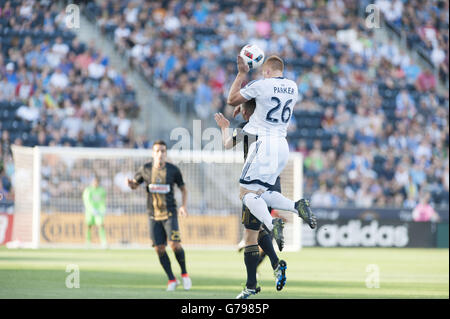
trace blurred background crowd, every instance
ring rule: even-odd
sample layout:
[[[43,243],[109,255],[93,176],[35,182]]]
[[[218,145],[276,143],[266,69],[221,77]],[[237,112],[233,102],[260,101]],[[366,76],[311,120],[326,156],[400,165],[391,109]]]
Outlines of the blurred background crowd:
[[[222,112],[231,119],[232,108],[226,105],[227,94],[236,74],[236,56],[242,46],[250,42],[258,44],[268,55],[277,54],[286,61],[285,76],[297,82],[301,98],[292,116],[288,137],[291,150],[304,154],[304,194],[317,206],[397,207],[414,208],[423,199],[437,207],[448,207],[449,185],[449,131],[448,127],[449,101],[448,92],[438,88],[448,86],[448,1],[376,0],[387,27],[406,41],[406,49],[392,38],[380,42],[361,14],[370,2],[341,0],[319,1],[306,0],[298,1],[180,1],[106,0],[87,3],[83,13],[100,28],[104,36],[110,38],[127,63],[121,71],[109,67],[108,58],[91,43],[82,43],[63,27],[64,13],[49,1],[2,1],[0,5],[1,50],[0,57],[0,98],[2,176],[8,188],[7,176],[12,172],[9,144],[114,147],[148,147],[148,140],[133,135],[132,120],[140,114],[132,86],[127,79],[127,69],[137,70],[177,113],[189,112],[212,126],[214,112]],[[424,68],[411,53],[416,52],[431,64]],[[260,76],[252,72],[248,80]]]
[[[135,97],[135,93],[127,78],[126,70],[116,70],[110,67],[108,58],[92,43],[82,43],[66,27],[65,21],[66,13],[64,9],[60,10],[53,1],[0,1],[0,127],[1,133],[0,146],[0,169],[1,173],[0,190],[4,193],[6,198],[11,198],[12,194],[10,178],[13,172],[11,144],[31,146],[38,145],[51,146],[120,147],[133,147],[131,123],[131,119],[138,117],[139,109]]]

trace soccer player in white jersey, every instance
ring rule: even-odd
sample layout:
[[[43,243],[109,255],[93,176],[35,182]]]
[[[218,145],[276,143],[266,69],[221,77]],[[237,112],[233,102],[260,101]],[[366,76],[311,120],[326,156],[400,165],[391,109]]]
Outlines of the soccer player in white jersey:
[[[283,77],[284,65],[283,60],[277,56],[270,56],[264,63],[262,67],[263,78],[249,83],[241,89],[243,83],[249,70],[248,66],[239,55],[237,61],[238,73],[230,89],[227,102],[229,105],[240,108],[241,104],[253,98],[256,100],[256,109],[243,129],[247,133],[259,136],[258,140],[250,145],[240,179],[240,197],[253,216],[262,222],[268,230],[273,232],[275,240],[282,238],[283,224],[281,220],[272,218],[269,211],[268,206],[281,210],[291,211],[303,219],[311,228],[315,228],[317,224],[315,216],[312,214],[308,200],[301,199],[296,202],[285,197],[278,192],[268,190],[274,183],[288,162],[289,150],[286,138],[289,122],[298,98],[298,88],[295,82]],[[246,287],[236,298],[245,299],[259,292],[261,287],[257,287],[256,270],[258,259],[258,252],[257,243],[258,231],[246,229],[244,259],[247,270],[247,280]],[[279,272],[281,277],[276,279],[286,281],[285,271],[286,264]],[[234,114],[238,114],[240,110],[236,108]]]

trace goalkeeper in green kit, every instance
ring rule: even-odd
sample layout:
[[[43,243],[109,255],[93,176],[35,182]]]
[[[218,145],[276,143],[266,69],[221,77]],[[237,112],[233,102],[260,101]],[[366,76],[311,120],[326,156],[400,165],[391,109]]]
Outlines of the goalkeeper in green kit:
[[[99,234],[101,242],[103,248],[107,247],[106,235],[104,225],[104,217],[106,209],[106,191],[103,187],[99,185],[99,179],[96,175],[93,180],[91,185],[85,188],[83,192],[83,200],[85,208],[85,219],[88,229],[87,228],[86,240],[89,246],[91,242],[91,232],[92,226],[96,225],[99,230]]]

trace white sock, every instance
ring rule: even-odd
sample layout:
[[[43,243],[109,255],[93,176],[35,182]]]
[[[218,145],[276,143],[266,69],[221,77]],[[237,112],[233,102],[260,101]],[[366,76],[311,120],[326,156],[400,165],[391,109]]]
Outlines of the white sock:
[[[273,191],[265,191],[261,196],[261,197],[267,204],[269,206],[272,208],[280,210],[290,211],[297,214],[297,210],[295,208],[295,202],[283,196],[281,193]]]
[[[265,201],[259,196],[253,193],[247,193],[243,198],[243,202],[248,208],[253,216],[254,216],[260,221],[265,224],[269,231],[272,231],[273,227],[272,221],[273,219],[269,212],[268,207]]]

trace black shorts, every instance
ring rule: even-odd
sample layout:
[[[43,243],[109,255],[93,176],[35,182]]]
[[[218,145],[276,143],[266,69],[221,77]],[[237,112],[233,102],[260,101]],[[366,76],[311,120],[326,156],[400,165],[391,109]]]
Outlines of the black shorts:
[[[181,240],[178,221],[177,215],[173,214],[172,216],[165,220],[160,221],[156,221],[149,217],[149,229],[150,237],[153,243],[152,246],[167,245],[167,241],[180,242]]]
[[[260,230],[260,226],[263,224],[257,218],[253,216],[247,207],[243,204],[242,207],[242,223],[246,229],[254,230],[256,231]],[[274,185],[267,190],[271,191],[275,191],[281,193],[281,188],[280,177],[278,177]],[[269,208],[269,212],[272,210],[270,206]]]

